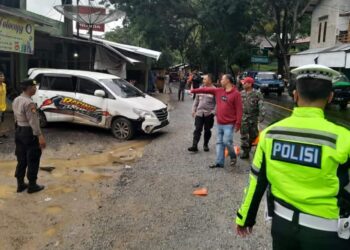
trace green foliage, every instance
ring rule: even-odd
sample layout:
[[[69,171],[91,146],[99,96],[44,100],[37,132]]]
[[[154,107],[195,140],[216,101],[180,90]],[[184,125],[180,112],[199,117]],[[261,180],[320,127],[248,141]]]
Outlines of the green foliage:
[[[100,1],[105,4],[112,4],[117,8],[125,12],[127,16],[123,27],[106,34],[106,38],[119,42],[143,46],[164,52],[161,60],[157,65],[168,65],[185,62],[204,71],[208,71],[216,73],[228,70],[230,65],[236,64],[242,68],[250,67],[250,59],[253,46],[252,42],[257,35],[270,37],[274,34],[282,34],[281,38],[275,35],[276,40],[280,39],[275,52],[276,56],[282,58],[284,51],[288,51],[291,43],[289,33],[295,38],[296,34],[305,34],[309,31],[305,27],[309,25],[309,20],[300,15],[309,1],[305,0],[219,0],[105,0]],[[296,21],[294,20],[296,11],[298,13]]]
[[[263,36],[267,38],[272,38],[276,42],[275,55],[278,60],[278,70],[280,74],[284,73],[289,77],[289,64],[288,55],[291,47],[298,36],[307,36],[310,31],[310,16],[304,14],[308,7],[312,4],[313,0],[282,0],[278,1],[274,0],[252,0],[250,10],[252,15],[256,17],[252,30],[252,34]]]

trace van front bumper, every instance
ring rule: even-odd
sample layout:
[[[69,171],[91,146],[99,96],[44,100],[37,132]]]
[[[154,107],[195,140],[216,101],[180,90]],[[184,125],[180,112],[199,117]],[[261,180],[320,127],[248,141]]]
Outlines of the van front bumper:
[[[142,122],[141,127],[142,131],[143,131],[147,134],[151,134],[156,132],[160,130],[162,128],[168,125],[169,125],[169,119],[167,119],[163,121],[159,121],[158,119],[154,118],[150,119],[146,119]]]

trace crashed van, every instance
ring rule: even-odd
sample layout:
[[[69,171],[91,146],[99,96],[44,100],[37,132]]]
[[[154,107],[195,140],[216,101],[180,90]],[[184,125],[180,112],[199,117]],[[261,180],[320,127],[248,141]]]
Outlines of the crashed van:
[[[122,140],[128,140],[132,138],[138,130],[142,131],[148,134],[158,131],[169,124],[169,117],[167,106],[162,102],[144,93],[126,81],[114,75],[94,72],[62,69],[47,69],[35,68],[28,71],[29,78],[36,80],[38,90],[32,100],[37,104],[41,127],[45,127],[49,122],[64,122],[75,123],[109,129],[116,138]]]

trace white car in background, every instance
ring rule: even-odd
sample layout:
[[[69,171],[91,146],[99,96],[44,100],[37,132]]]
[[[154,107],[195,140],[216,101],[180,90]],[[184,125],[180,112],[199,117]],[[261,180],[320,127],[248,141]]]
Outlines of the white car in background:
[[[164,103],[144,93],[124,80],[118,77],[113,75],[94,72],[62,69],[49,69],[33,68],[28,71],[29,78],[36,80],[38,86],[38,90],[33,99],[36,103],[39,110],[41,126],[44,127],[51,122],[66,122],[82,124],[110,129],[114,136],[121,140],[127,140],[132,138],[137,130],[141,130],[148,134],[156,132],[169,124],[169,117],[167,107]]]

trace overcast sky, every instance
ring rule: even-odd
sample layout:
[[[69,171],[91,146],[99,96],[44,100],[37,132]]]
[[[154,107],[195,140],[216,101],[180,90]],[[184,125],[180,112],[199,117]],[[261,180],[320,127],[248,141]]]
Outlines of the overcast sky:
[[[63,21],[63,16],[54,9],[53,7],[61,4],[61,0],[27,0],[27,10],[47,17],[58,20]],[[106,32],[111,30],[117,26],[121,26],[121,20],[117,21],[119,22],[113,22],[106,24],[105,28]],[[80,5],[88,5],[88,0],[80,0]],[[77,0],[73,0],[73,4],[75,5]],[[103,33],[97,32],[93,32],[99,35]],[[97,0],[91,2],[98,2],[98,0]],[[84,32],[86,31],[81,31]]]

